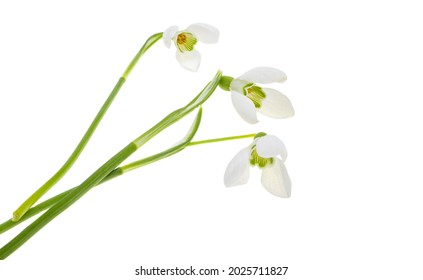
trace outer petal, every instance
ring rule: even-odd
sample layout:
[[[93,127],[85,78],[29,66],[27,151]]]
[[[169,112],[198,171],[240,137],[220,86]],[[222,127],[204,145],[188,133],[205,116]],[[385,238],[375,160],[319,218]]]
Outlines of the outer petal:
[[[283,142],[277,137],[273,135],[266,135],[262,137],[261,137],[256,140],[256,150],[259,156],[263,157],[264,158],[270,158],[275,157],[278,155],[282,156],[281,157],[283,162],[286,160],[287,156],[287,151],[285,146]]]
[[[256,109],[253,102],[248,98],[242,94],[234,91],[231,91],[231,95],[232,103],[235,109],[242,119],[249,123],[254,124],[258,122],[257,117]]]
[[[183,52],[180,52],[178,49],[176,52],[176,58],[178,62],[179,62],[181,66],[190,71],[196,72],[198,70],[201,60],[201,56],[199,52],[195,50]]]
[[[186,30],[194,34],[197,39],[201,42],[209,44],[213,44],[218,42],[219,36],[219,30],[214,27],[207,24],[201,23],[196,23],[198,24],[193,24],[189,26]]]
[[[241,93],[245,92],[244,91],[244,87],[248,84],[252,84],[250,82],[238,79],[233,79],[231,82],[229,88],[230,86],[231,91],[235,91]]]
[[[289,99],[283,94],[276,90],[268,88],[262,88],[266,96],[262,101],[261,107],[257,109],[259,112],[264,114],[270,117],[277,118],[285,118],[294,116],[295,112],[293,107]]]
[[[281,83],[287,80],[287,77],[285,73],[278,69],[270,67],[257,67],[248,71],[239,77],[238,79],[249,81],[256,83],[261,83],[266,84],[268,83],[279,82]]]
[[[230,162],[227,167],[224,176],[224,180],[225,186],[229,187],[243,184],[247,183],[249,176],[249,157],[251,152],[251,148],[247,147],[238,152]]]
[[[164,43],[167,48],[170,48],[171,44],[171,41],[173,37],[179,29],[179,27],[177,26],[172,26],[168,28],[163,32],[163,34],[162,38]]]
[[[262,184],[265,188],[267,190],[274,195],[280,197],[286,198],[290,197],[291,193],[291,181],[285,166],[280,159],[274,158],[273,164],[269,166],[263,168],[261,180]]]

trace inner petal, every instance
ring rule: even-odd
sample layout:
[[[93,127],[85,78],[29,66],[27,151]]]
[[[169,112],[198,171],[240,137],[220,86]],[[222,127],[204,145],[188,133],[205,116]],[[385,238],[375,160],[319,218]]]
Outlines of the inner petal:
[[[197,40],[192,33],[186,32],[182,32],[178,34],[175,41],[176,45],[180,52],[192,51],[193,50],[195,45],[197,42]]]
[[[264,158],[258,155],[257,151],[255,147],[253,147],[250,157],[250,164],[253,166],[258,165],[259,168],[263,168],[273,163],[273,158]]]
[[[262,101],[266,96],[266,95],[261,88],[253,84],[254,85],[245,88],[244,90],[244,94],[251,100],[252,100],[256,108],[260,108],[262,105]]]

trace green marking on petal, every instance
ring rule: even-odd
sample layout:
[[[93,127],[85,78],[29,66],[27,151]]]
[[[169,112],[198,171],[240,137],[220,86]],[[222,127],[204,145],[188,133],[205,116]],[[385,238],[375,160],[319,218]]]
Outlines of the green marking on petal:
[[[244,94],[251,100],[252,100],[256,108],[260,108],[261,106],[262,101],[266,96],[262,89],[254,84],[249,84],[244,87]]]
[[[252,151],[250,157],[250,163],[253,167],[254,166],[258,165],[260,169],[261,168],[262,168],[273,163],[273,158],[264,158],[259,156],[256,150],[255,146],[253,146]]]
[[[175,42],[176,47],[178,48],[180,52],[192,51],[193,50],[195,45],[197,42],[197,40],[192,33],[186,32],[182,32],[177,35]]]

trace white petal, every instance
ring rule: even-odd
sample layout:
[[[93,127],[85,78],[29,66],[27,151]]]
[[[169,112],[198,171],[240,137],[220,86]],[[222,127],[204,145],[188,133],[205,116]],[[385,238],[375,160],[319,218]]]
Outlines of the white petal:
[[[248,98],[242,94],[234,91],[231,91],[231,95],[232,103],[235,109],[242,119],[249,123],[254,124],[258,122],[257,117],[256,109],[253,102]]]
[[[224,180],[225,186],[229,187],[243,184],[247,183],[249,176],[249,159],[251,151],[251,147],[247,147],[238,152],[230,162],[227,167],[224,176]]]
[[[237,79],[233,79],[230,84],[230,90],[235,91],[241,93],[245,92],[244,91],[244,87],[248,84],[252,84],[250,82],[242,80]]]
[[[272,165],[264,167],[262,173],[261,181],[263,186],[271,193],[276,196],[286,198],[290,197],[291,193],[291,181],[285,166],[278,158],[274,158]]]
[[[268,88],[262,88],[263,92],[266,94],[266,98],[262,99],[261,107],[257,109],[259,112],[264,114],[270,117],[277,118],[284,118],[291,117],[295,114],[294,109],[289,99],[283,94],[276,90]]]
[[[177,26],[172,26],[168,28],[163,32],[163,34],[162,38],[164,43],[167,48],[170,48],[171,44],[171,41],[173,37],[179,29],[179,27]]]
[[[189,26],[186,30],[194,34],[195,37],[201,42],[209,44],[213,44],[218,42],[219,36],[219,30],[214,27],[207,24],[201,23],[196,23],[198,24],[193,24]]]
[[[264,158],[268,158],[275,157],[279,155],[281,156],[283,163],[286,159],[287,155],[287,151],[285,146],[283,142],[277,137],[273,135],[265,135],[265,136],[258,138],[256,142],[256,150],[259,156],[263,157]]]
[[[239,79],[250,81],[256,83],[261,83],[266,84],[268,83],[279,82],[281,83],[287,80],[287,77],[285,73],[278,69],[269,67],[257,67],[248,71],[239,77]]]
[[[176,52],[176,58],[178,62],[179,62],[181,66],[190,71],[196,72],[198,69],[200,64],[201,58],[201,56],[199,52],[195,50],[183,52],[180,52],[178,49]]]

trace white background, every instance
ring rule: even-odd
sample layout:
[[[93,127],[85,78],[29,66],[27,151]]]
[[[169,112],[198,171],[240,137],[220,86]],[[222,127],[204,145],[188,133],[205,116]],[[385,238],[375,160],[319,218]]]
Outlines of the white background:
[[[243,122],[233,110],[229,93],[218,90],[204,106],[204,118],[195,140],[263,131],[280,136],[290,152],[286,164],[293,183],[292,198],[286,199],[273,198],[260,184],[260,171],[255,169],[247,185],[229,189],[224,187],[222,177],[227,164],[236,152],[249,144],[249,139],[188,148],[179,154],[128,174],[93,190],[47,226],[0,265],[0,279],[174,279],[170,277],[142,277],[133,275],[138,266],[217,268],[226,270],[231,266],[290,266],[285,279],[422,279],[421,265],[423,248],[421,223],[422,207],[422,131],[423,21],[418,1],[151,1],[121,1],[0,1],[0,144],[0,217],[3,222],[20,203],[55,172],[71,152],[130,60],[148,36],[175,24],[183,28],[194,22],[209,23],[219,28],[221,35],[218,45],[197,44],[203,59],[198,74],[183,70],[174,59],[175,48],[167,49],[160,41],[141,59],[79,160],[68,174],[48,195],[56,194],[79,183],[116,152],[171,111],[187,103],[218,70],[235,77],[256,66],[264,65],[280,68],[288,74],[288,82],[274,86],[290,98],[296,110],[294,119],[275,120],[260,116],[260,123],[253,126]],[[131,158],[137,159],[171,145],[184,135],[193,116],[158,137]],[[2,246],[22,229],[23,225],[0,236]],[[277,279],[268,275],[250,279]],[[209,277],[224,280],[228,276]]]

